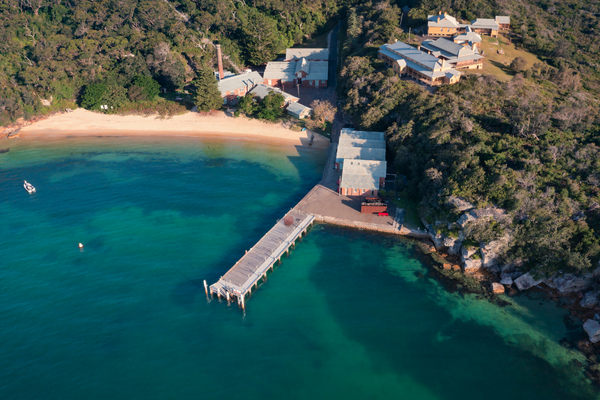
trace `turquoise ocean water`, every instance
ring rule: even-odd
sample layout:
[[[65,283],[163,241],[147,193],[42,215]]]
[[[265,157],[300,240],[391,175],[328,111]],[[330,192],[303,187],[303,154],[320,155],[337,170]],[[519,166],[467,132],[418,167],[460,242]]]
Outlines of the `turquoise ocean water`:
[[[190,139],[67,138],[37,143],[32,140],[10,141],[10,152],[0,155],[0,400],[56,399],[313,399],[596,399],[599,393],[588,385],[573,360],[584,362],[582,356],[558,343],[566,335],[581,335],[581,328],[555,303],[533,298],[506,298],[511,304],[503,308],[472,296],[448,291],[432,275],[425,259],[400,239],[318,224],[249,300],[245,314],[235,305],[206,298],[201,281],[214,282],[320,179],[325,155],[317,150],[243,142],[225,142]],[[24,178],[35,185],[38,193],[29,196],[21,186]]]

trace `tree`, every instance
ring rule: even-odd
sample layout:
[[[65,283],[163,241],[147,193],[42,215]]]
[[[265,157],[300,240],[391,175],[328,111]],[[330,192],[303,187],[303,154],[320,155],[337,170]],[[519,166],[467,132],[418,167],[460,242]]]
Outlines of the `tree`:
[[[334,117],[337,110],[329,101],[321,100],[315,100],[309,105],[313,110],[313,114],[312,119],[317,127],[325,129],[327,122],[333,122]]]
[[[239,110],[247,115],[251,115],[255,112],[256,108],[256,103],[254,97],[251,93],[248,93],[242,98],[238,104],[238,108]]]
[[[282,36],[278,30],[276,21],[263,14],[256,9],[251,7],[247,7],[248,12],[243,20],[242,29],[243,41],[247,60],[250,64],[259,65],[274,59],[279,50],[283,48],[285,44]]]
[[[108,85],[106,90],[102,96],[101,103],[108,107],[107,112],[112,113],[117,112],[119,108],[128,102],[127,94],[127,90],[123,86],[117,85]]]
[[[133,86],[137,86],[142,88],[142,100],[153,100],[160,92],[160,85],[157,81],[150,77],[146,76],[138,76],[133,77],[132,84]]]
[[[108,88],[106,84],[100,83],[92,84],[86,86],[83,92],[81,106],[89,110],[99,109],[102,102],[103,97]]]
[[[270,92],[262,101],[259,107],[258,118],[267,120],[271,121],[275,121],[282,116],[284,111],[283,106],[285,102],[285,98],[280,93]]]
[[[198,110],[204,112],[220,108],[223,104],[223,100],[220,93],[215,75],[208,69],[203,69],[198,72],[197,78],[194,82],[196,93],[194,100],[194,104],[197,106]]]
[[[527,65],[527,60],[523,57],[519,56],[519,57],[514,58],[509,67],[512,71],[517,72],[523,71]]]

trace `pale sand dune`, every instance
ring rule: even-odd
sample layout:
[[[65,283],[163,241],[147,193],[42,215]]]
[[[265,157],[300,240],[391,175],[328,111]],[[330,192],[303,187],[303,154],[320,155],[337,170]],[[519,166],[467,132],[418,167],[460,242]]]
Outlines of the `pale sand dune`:
[[[129,116],[109,115],[92,112],[81,108],[69,113],[59,114],[24,127],[20,131],[20,137],[86,136],[189,136],[253,140],[307,145],[309,141],[312,131],[297,132],[287,129],[279,123],[266,123],[255,119],[226,117],[223,112],[219,112],[217,116],[203,116],[195,112],[189,112],[185,114],[163,119],[156,116]],[[319,147],[328,147],[329,139],[315,133],[314,146]]]

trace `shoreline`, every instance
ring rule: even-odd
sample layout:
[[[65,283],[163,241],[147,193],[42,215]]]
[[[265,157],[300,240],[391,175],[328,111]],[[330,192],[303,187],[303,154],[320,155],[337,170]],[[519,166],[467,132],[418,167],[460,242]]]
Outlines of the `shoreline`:
[[[244,117],[227,117],[223,111],[211,116],[190,112],[169,118],[161,118],[157,116],[140,116],[132,115],[126,116],[95,113],[81,108],[68,113],[57,114],[23,127],[17,133],[9,138],[24,138],[95,137],[193,137],[229,140],[244,140],[258,142],[267,142],[277,144],[300,145],[307,146],[313,133],[314,133],[313,147],[328,147],[330,142],[328,138],[309,130],[296,132],[287,128],[280,123],[269,123]]]

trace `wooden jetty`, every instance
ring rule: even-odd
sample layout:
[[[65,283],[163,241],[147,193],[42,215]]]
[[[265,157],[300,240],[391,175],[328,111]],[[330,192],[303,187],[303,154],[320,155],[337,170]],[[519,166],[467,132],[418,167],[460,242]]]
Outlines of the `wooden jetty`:
[[[215,283],[210,286],[210,292],[231,301],[235,296],[240,306],[245,307],[245,296],[251,293],[253,287],[258,287],[258,283],[261,278],[265,278],[269,269],[273,269],[275,263],[282,260],[281,258],[295,242],[299,238],[305,234],[308,228],[314,222],[314,216],[294,209],[289,212],[270,229],[257,244],[248,251],[230,270]],[[205,290],[209,291],[204,281]]]

